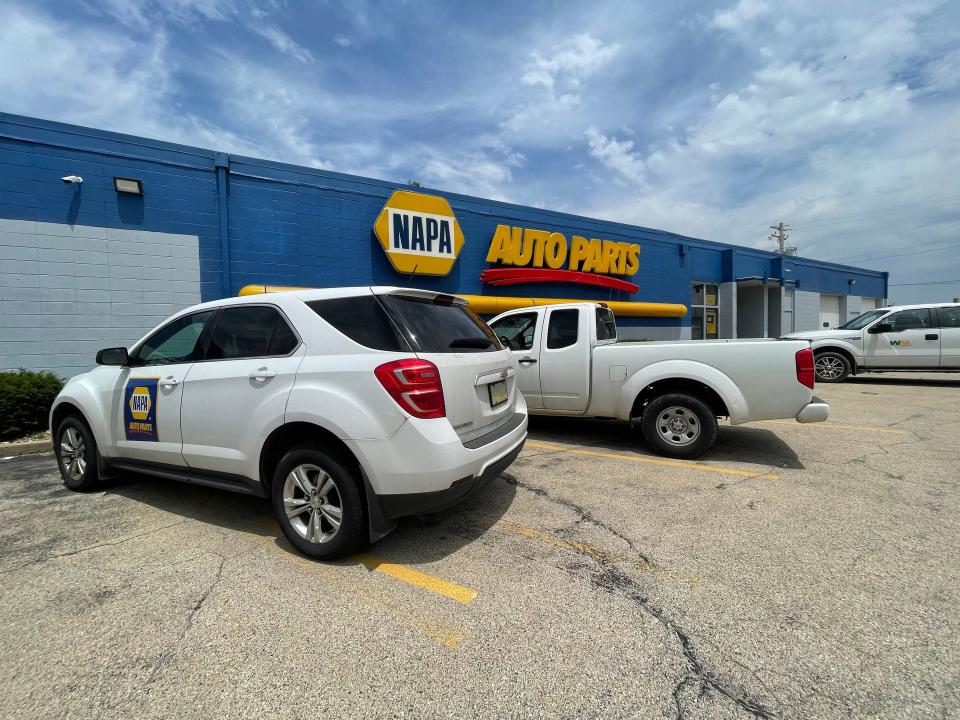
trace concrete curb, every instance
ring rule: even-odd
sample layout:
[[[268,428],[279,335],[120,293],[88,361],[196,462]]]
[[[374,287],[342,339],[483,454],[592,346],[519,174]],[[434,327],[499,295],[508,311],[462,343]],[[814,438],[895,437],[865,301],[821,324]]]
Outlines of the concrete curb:
[[[52,441],[48,439],[20,443],[0,444],[0,458],[14,456],[37,453],[48,452],[52,450]]]

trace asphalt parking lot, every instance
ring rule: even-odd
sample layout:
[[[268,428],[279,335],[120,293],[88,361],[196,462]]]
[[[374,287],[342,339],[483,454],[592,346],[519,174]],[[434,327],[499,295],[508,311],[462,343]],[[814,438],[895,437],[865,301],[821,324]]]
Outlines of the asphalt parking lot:
[[[882,375],[816,389],[834,407],[830,423],[816,427],[776,421],[722,429],[715,449],[695,463],[652,457],[627,425],[597,421],[532,419],[530,440],[520,460],[488,488],[448,514],[408,521],[361,557],[326,565],[305,560],[280,538],[267,501],[132,476],[86,496],[64,489],[51,454],[0,460],[0,716],[13,718],[94,717],[472,717],[947,718],[960,714],[960,442],[960,376]]]

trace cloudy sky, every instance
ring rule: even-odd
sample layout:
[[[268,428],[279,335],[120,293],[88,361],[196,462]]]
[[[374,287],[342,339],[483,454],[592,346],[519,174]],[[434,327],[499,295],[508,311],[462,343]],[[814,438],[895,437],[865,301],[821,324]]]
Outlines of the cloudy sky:
[[[771,248],[769,225],[782,221],[793,226],[791,240],[805,256],[891,270],[891,300],[902,302],[960,297],[960,3],[837,0],[686,2],[417,2],[238,0],[0,0],[0,110],[397,181],[418,180],[422,185],[633,223],[748,246]]]

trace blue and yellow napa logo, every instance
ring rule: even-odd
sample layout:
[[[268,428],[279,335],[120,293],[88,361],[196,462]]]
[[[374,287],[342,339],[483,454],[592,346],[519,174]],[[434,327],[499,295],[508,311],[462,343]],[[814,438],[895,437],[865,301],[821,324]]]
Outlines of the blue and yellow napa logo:
[[[145,420],[149,417],[152,404],[150,393],[148,388],[144,386],[138,386],[133,388],[130,396],[129,403],[131,414],[134,419],[141,421]]]
[[[374,226],[375,234],[394,269],[399,273],[442,276],[449,274],[464,244],[464,235],[446,198],[399,190],[393,193],[379,215]]]

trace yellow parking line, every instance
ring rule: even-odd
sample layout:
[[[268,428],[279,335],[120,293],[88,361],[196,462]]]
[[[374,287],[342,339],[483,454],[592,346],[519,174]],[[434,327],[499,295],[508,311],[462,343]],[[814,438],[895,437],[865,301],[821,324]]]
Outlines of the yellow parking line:
[[[900,434],[909,433],[909,430],[897,428],[865,426],[861,425],[836,423],[832,422],[808,423],[798,423],[792,420],[770,420],[765,422],[793,426],[798,426],[806,428],[831,429],[854,430],[869,432]]]
[[[473,602],[477,595],[477,591],[443,579],[424,573],[403,565],[388,562],[380,558],[366,554],[358,554],[351,557],[363,564],[368,570],[381,572],[405,583],[419,587],[467,605]]]
[[[343,575],[343,567],[315,562],[299,555],[280,550],[274,538],[250,533],[247,538],[268,550],[282,554],[285,558],[303,570],[323,577],[326,582],[344,592],[355,594],[360,601],[371,607],[377,608],[398,621],[416,630],[422,634],[452,650],[456,650],[459,643],[469,637],[469,633],[465,628],[447,625],[444,621],[427,617],[422,611],[416,612],[374,592],[364,583],[359,585],[347,575]],[[280,529],[272,519],[262,522],[264,526],[274,529],[280,534]]]
[[[773,480],[779,480],[779,475],[771,473],[759,473],[751,471],[677,460],[671,460],[588,450],[553,445],[537,441],[527,440],[526,447],[540,448],[564,453],[629,461],[633,462],[709,472],[752,478],[759,478]]]

